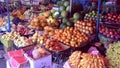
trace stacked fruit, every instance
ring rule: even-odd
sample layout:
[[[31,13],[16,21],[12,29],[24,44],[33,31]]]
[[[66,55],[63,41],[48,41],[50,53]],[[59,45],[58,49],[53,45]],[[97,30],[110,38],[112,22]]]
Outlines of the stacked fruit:
[[[88,37],[84,34],[79,32],[78,30],[71,27],[68,27],[64,29],[57,29],[53,32],[55,33],[53,36],[55,39],[59,41],[64,43],[73,47],[78,47],[82,46],[83,41],[84,42],[87,42],[88,41]]]
[[[34,57],[31,58],[35,59],[38,59],[43,57],[47,55],[48,55],[48,53],[45,49],[40,47],[41,46],[38,46],[34,47],[34,48],[32,52],[32,56]],[[29,51],[28,54],[30,55]]]
[[[98,15],[96,11],[92,11],[92,12],[85,14],[84,20],[97,20],[98,18],[97,19]],[[100,20],[102,20],[103,16],[100,15]]]
[[[2,13],[3,13],[7,12],[7,8],[10,12],[12,11],[16,8],[20,6],[16,5],[16,3],[19,4],[21,3],[15,2],[13,3],[15,4],[11,3],[13,4],[9,3],[8,6],[9,7],[7,7],[5,2],[0,2],[0,9]]]
[[[97,12],[93,11],[92,12],[85,14],[85,15],[84,19],[87,20],[96,20],[97,18]]]
[[[25,26],[19,25],[17,27],[17,32],[18,32],[22,35],[28,35],[30,30],[29,29],[24,27]]]
[[[53,39],[46,39],[45,41],[44,39],[44,44],[45,48],[49,49],[47,50],[55,51],[59,51],[63,50],[63,49],[60,43],[57,41]]]
[[[43,44],[44,40],[44,39],[47,37],[36,32],[31,38],[33,42],[39,44]]]
[[[45,27],[44,28],[44,35],[47,36],[53,36],[55,33],[55,29],[52,27],[47,26]]]
[[[80,19],[80,15],[77,11],[76,13],[74,13],[72,18],[62,18],[62,23],[60,24],[60,28],[64,29],[64,28],[68,27],[73,26],[76,21]]]
[[[66,11],[68,13],[70,9],[70,5],[69,1],[63,0],[62,1],[58,1],[57,4],[59,6],[60,6],[61,17],[62,15],[63,17],[66,15]],[[63,12],[65,11],[65,15],[61,13]]]
[[[120,36],[120,31],[119,31],[115,29],[111,29],[106,27],[102,25],[101,25],[99,29],[100,34],[101,34],[107,37],[112,39],[116,39],[120,38],[120,37],[119,34]]]
[[[108,14],[104,16],[104,21],[105,23],[116,24],[120,24],[120,14],[108,13]]]
[[[82,21],[77,21],[74,26],[76,27],[74,28],[76,28],[81,32],[88,34],[92,34],[95,33],[95,29],[96,27],[94,21],[90,20],[86,20]]]
[[[42,12],[48,11],[48,10],[52,9],[53,5],[54,4],[50,4],[46,5],[35,6],[33,7],[38,7],[38,9]]]
[[[16,32],[11,32],[6,34],[5,34],[1,36],[1,38],[9,41],[9,40],[13,40],[19,38],[20,36],[20,34]]]
[[[91,54],[87,53],[83,53],[80,51],[77,51],[73,52],[71,56],[69,58],[68,62],[72,68],[106,68],[106,66],[105,59],[101,56]]]
[[[16,18],[20,18],[18,19],[24,20],[25,18],[25,16],[23,15],[25,11],[26,10],[13,10],[15,11],[11,12],[11,16],[15,17]]]
[[[28,46],[33,44],[32,40],[28,38],[24,37],[19,37],[19,38],[14,40],[14,44],[18,47],[23,47]]]
[[[50,15],[48,18],[43,15],[41,15],[33,19],[28,27],[31,28],[39,30],[44,30],[42,29],[46,26],[50,26],[54,27],[59,25],[58,21],[52,17]]]
[[[4,18],[0,18],[0,27],[1,27],[5,24],[7,23],[5,21],[4,23]]]
[[[119,60],[120,58],[120,41],[116,42],[110,44],[108,50],[107,48],[106,57],[107,58],[109,63],[108,62],[109,68],[120,68],[120,64],[119,66],[120,62]]]

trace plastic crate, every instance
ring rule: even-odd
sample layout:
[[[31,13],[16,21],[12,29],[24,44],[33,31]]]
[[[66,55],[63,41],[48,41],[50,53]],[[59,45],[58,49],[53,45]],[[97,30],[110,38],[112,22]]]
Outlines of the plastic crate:
[[[0,39],[2,44],[6,47],[12,47],[13,43],[12,40],[8,40],[1,38]]]

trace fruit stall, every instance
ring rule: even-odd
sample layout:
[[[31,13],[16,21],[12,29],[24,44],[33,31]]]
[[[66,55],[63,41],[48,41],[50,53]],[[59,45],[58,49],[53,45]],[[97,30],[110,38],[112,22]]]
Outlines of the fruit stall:
[[[0,43],[1,47],[3,47],[4,55],[2,55],[6,60],[6,67],[9,68],[120,68],[120,57],[119,53],[120,37],[120,7],[119,3],[118,5],[119,0],[4,0],[0,2]]]

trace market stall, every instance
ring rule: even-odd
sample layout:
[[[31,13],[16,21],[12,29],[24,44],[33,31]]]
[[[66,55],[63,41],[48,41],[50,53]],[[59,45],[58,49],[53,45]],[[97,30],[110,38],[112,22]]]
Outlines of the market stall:
[[[119,9],[112,7],[115,5],[119,7],[119,5],[117,5],[116,1],[112,1],[90,0],[39,0],[26,0],[16,1],[10,0],[10,2],[7,0],[4,2],[6,3],[7,11],[7,15],[3,15],[0,19],[0,28],[1,33],[0,38],[1,44],[3,45],[4,49],[7,67],[8,68],[88,68],[119,68],[119,61],[116,60],[117,59],[119,60],[119,48],[120,32],[119,27],[120,29],[120,22],[119,17],[120,19]],[[9,9],[9,6],[14,3],[15,8],[12,10]],[[116,11],[111,10],[114,8],[115,10]],[[107,8],[105,11],[105,7]],[[114,56],[110,55],[114,54]],[[107,5],[109,4],[110,6]]]

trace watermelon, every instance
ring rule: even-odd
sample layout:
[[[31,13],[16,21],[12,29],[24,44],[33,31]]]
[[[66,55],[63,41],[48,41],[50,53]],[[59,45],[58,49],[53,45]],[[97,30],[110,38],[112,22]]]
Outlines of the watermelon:
[[[66,8],[64,6],[60,6],[60,11],[64,11]]]
[[[66,7],[70,5],[69,1],[65,1],[64,4],[65,8]]]

